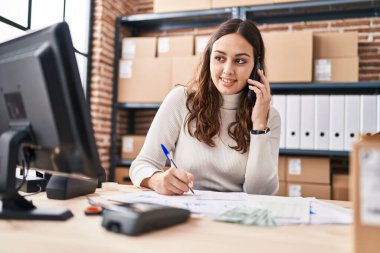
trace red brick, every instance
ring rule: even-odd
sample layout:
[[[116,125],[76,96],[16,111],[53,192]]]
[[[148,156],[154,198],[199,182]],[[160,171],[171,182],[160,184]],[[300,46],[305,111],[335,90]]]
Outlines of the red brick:
[[[358,26],[364,27],[362,26],[368,27],[370,24],[370,20],[344,20],[342,21],[332,22],[331,25],[331,27],[360,27]]]
[[[292,29],[295,30],[302,30],[319,29],[327,29],[328,27],[328,23],[326,22],[319,22],[307,23],[307,22],[303,24],[296,24],[292,25]]]
[[[359,64],[360,69],[367,67],[370,67],[379,69],[380,67],[380,62],[379,60],[377,61],[360,61]]]
[[[376,74],[380,75],[380,69],[361,69],[360,72],[360,74]]]
[[[290,29],[286,26],[278,26],[276,27],[265,27],[260,29],[261,32],[274,32],[278,31],[279,32],[283,31],[287,31]]]
[[[360,53],[360,60],[376,60],[380,58],[380,55],[376,54],[363,54],[361,55]]]
[[[374,23],[372,24],[376,25],[380,25],[380,19],[378,18],[372,22]]]
[[[359,75],[359,81],[379,81],[380,79],[380,75]]]
[[[378,42],[359,42],[359,47],[380,47],[380,41]]]
[[[360,32],[361,33],[373,33],[380,32],[380,27],[369,27],[365,28],[361,28],[355,29],[352,30],[356,30]],[[347,30],[349,30],[348,28]]]
[[[378,49],[376,48],[360,47],[360,45],[358,49],[359,51],[359,55],[360,53],[365,54],[372,54],[376,53],[374,54],[378,53]]]

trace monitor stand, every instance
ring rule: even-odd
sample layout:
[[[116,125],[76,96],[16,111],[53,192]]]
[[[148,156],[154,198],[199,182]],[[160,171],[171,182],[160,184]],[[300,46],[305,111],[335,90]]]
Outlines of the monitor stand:
[[[66,220],[73,216],[70,210],[63,208],[43,209],[37,208],[31,203],[33,202],[27,200],[16,191],[16,168],[18,161],[18,153],[22,143],[30,143],[31,137],[31,130],[27,127],[14,127],[0,135],[0,199],[2,203],[2,208],[0,208],[0,219],[17,219],[40,220]]]

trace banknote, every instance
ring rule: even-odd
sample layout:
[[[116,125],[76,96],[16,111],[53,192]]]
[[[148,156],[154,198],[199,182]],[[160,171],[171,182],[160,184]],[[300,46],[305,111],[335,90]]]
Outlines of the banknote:
[[[268,227],[276,227],[277,225],[271,214],[269,210],[265,209],[260,209],[244,206],[236,207],[221,214],[214,218],[215,221],[234,223],[253,226]]]

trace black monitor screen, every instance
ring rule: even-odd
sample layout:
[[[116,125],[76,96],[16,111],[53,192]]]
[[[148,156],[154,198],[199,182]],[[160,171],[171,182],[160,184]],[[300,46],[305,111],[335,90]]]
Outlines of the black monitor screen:
[[[0,194],[4,196],[10,192],[9,186],[14,185],[14,179],[12,160],[15,154],[22,151],[15,151],[12,143],[16,144],[18,149],[27,150],[31,167],[46,171],[71,177],[93,179],[88,181],[97,183],[104,180],[104,171],[100,164],[90,117],[89,107],[85,100],[84,92],[81,83],[73,46],[67,23],[63,22],[39,31],[31,33],[7,42],[0,44],[0,183]],[[76,187],[81,184],[81,180],[61,183],[67,188],[72,188],[74,192],[72,196],[87,194]],[[49,181],[52,198],[70,198],[70,196],[54,197],[55,185]],[[16,163],[20,162],[18,153]]]

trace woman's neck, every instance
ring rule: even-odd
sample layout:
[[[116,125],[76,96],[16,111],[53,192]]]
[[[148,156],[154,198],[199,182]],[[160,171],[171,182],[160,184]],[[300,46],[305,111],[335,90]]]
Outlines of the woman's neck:
[[[239,93],[230,95],[223,95],[222,93],[223,103],[222,107],[223,109],[232,110],[236,110],[238,108],[240,100],[240,95],[241,97],[242,92]]]

